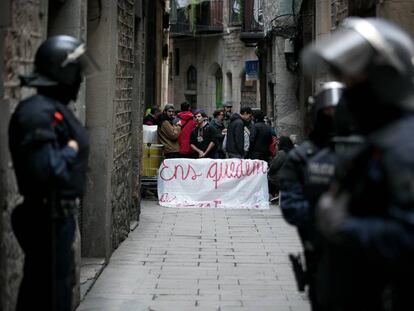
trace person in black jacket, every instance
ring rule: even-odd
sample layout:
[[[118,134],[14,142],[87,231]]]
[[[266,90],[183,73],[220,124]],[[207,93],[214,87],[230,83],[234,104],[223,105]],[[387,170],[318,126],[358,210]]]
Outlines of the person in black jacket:
[[[285,162],[287,158],[288,153],[295,147],[289,137],[285,136],[281,136],[278,143],[278,151],[276,155],[272,160],[269,168],[268,173],[269,192],[273,197],[269,200],[272,202],[276,202],[279,198],[280,182],[280,178],[279,173],[281,168]]]
[[[72,290],[75,280],[75,268],[73,247],[76,225],[75,218],[77,214],[77,200],[84,195],[86,187],[86,175],[88,163],[89,144],[86,131],[67,106],[69,102],[76,99],[82,79],[82,74],[86,58],[85,46],[76,39],[68,36],[51,37],[41,44],[35,56],[35,70],[33,74],[21,78],[23,86],[37,88],[37,94],[20,102],[12,116],[9,127],[9,144],[19,190],[25,200],[12,211],[12,227],[20,245],[25,253],[24,274],[20,287],[16,311],[28,310],[72,311]]]
[[[249,150],[248,157],[251,159],[257,159],[262,160],[267,162],[270,158],[269,145],[271,144],[272,140],[271,128],[264,122],[264,113],[260,110],[256,110],[258,111],[254,111],[253,118],[254,116],[254,123],[253,125],[255,134],[254,139],[251,139],[251,144]]]
[[[203,111],[199,111],[195,113],[195,117],[197,125],[192,131],[190,137],[190,146],[198,156],[198,158],[211,158],[215,159],[217,156],[217,132],[214,127],[209,125],[207,121],[207,115]]]
[[[249,107],[245,107],[240,110],[240,114],[234,113],[230,118],[230,123],[227,130],[226,145],[226,151],[229,158],[235,158],[244,159],[249,151],[251,141],[254,139],[254,130],[251,126],[252,114],[252,109]]]
[[[224,159],[225,157],[225,153],[222,148],[225,135],[227,132],[227,130],[224,125],[224,110],[222,109],[217,109],[213,114],[213,118],[210,122],[210,126],[214,127],[216,129],[217,133],[217,145],[216,158],[219,159]]]

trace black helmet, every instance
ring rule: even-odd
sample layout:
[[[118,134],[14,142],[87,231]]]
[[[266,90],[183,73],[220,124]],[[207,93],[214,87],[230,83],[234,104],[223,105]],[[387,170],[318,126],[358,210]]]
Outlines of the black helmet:
[[[313,99],[314,103],[312,118],[313,124],[313,129],[309,137],[317,146],[322,147],[328,143],[332,137],[336,135],[336,131],[334,122],[335,110],[342,97],[344,86],[342,83],[335,81],[331,81],[323,84],[322,86]],[[325,109],[327,108],[335,108],[335,109]]]
[[[85,67],[86,53],[86,46],[74,37],[63,35],[50,37],[42,43],[36,52],[34,64],[34,71],[31,75],[25,76],[21,76],[22,84],[27,86],[36,87],[47,87],[60,85],[67,87],[78,87]]]
[[[305,73],[313,73],[323,62],[327,64],[335,75],[341,78],[359,78],[365,75],[378,99],[382,98],[384,103],[388,103],[403,108],[414,109],[413,102],[405,100],[414,94],[414,44],[409,35],[393,24],[382,19],[370,18],[364,19],[355,17],[351,17],[344,20],[339,29],[330,36],[305,49],[302,55],[302,61]]]
[[[316,94],[314,99],[315,103],[315,112],[319,111],[324,108],[331,107],[336,107],[341,99],[345,87],[342,83],[335,81],[331,81],[323,84],[320,90]]]

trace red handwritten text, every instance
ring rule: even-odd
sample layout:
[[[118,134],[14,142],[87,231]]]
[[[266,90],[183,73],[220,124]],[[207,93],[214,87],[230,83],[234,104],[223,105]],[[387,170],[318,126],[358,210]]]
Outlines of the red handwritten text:
[[[195,169],[193,168],[191,164],[176,164],[171,167],[166,164],[166,161],[163,161],[160,168],[159,175],[161,179],[165,181],[169,181],[178,179],[182,180],[186,180],[189,178],[193,179],[191,180],[195,180],[199,177],[202,176],[202,173],[197,173]]]
[[[261,161],[251,161],[237,160],[239,161],[224,162],[220,162],[216,161],[209,166],[206,177],[213,180],[215,189],[219,188],[218,187],[219,181],[227,178],[228,179],[236,178],[239,179],[248,176],[263,174],[266,174],[265,162]]]

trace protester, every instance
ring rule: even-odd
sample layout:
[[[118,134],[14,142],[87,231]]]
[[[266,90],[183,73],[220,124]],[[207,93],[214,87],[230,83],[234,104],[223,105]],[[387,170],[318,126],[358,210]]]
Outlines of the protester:
[[[251,129],[252,109],[249,107],[245,107],[240,110],[240,114],[235,113],[231,116],[229,125],[227,131],[225,147],[229,158],[237,158],[244,159],[248,152],[250,147],[250,143],[254,138],[254,133],[251,133]]]
[[[217,133],[214,127],[210,126],[207,120],[207,115],[202,111],[197,111],[195,114],[197,125],[193,130],[191,134],[190,141],[190,145],[193,150],[198,154],[198,158],[216,158],[217,140]]]
[[[75,282],[75,262],[73,244],[75,236],[77,211],[77,200],[84,195],[86,188],[86,175],[88,164],[89,143],[87,133],[68,106],[70,102],[76,100],[81,83],[86,56],[85,46],[75,38],[67,36],[55,36],[49,38],[40,45],[35,56],[35,69],[32,75],[22,77],[22,86],[37,88],[37,94],[19,103],[11,118],[9,129],[9,144],[19,190],[24,198],[23,202],[14,209],[12,216],[13,230],[25,255],[24,274],[20,287],[16,310],[21,311],[33,310],[62,311],[72,311],[72,287]]]
[[[227,134],[227,130],[224,126],[224,111],[223,109],[219,109],[213,112],[213,119],[211,120],[210,125],[211,126],[215,128],[217,132],[217,153],[216,158],[219,159],[224,159],[225,157],[225,153],[222,146],[223,146],[223,142],[226,132]]]
[[[143,122],[144,125],[157,125],[157,118],[160,112],[159,108],[157,106],[153,106],[155,107],[149,108],[149,110],[145,116]]]
[[[181,131],[178,137],[179,148],[179,152],[182,158],[193,158],[198,155],[196,155],[190,145],[190,136],[192,131],[197,124],[191,111],[191,105],[187,102],[183,102],[181,105],[181,111],[177,115],[180,121],[179,123],[181,126]]]
[[[295,147],[289,137],[285,136],[280,136],[278,143],[278,152],[271,162],[268,173],[269,192],[272,196],[270,200],[272,203],[279,201],[280,181],[280,170],[286,160],[287,154]]]
[[[179,148],[178,137],[181,130],[181,123],[177,121],[177,124],[173,125],[173,121],[175,113],[174,105],[170,104],[166,104],[164,108],[163,113],[159,116],[158,125],[158,135],[160,143],[163,145],[163,152],[165,158],[177,158],[181,157],[179,152]]]
[[[260,110],[258,110],[253,112],[254,122],[253,126],[255,134],[254,138],[251,142],[248,155],[249,159],[257,159],[265,161],[269,161],[270,157],[269,146],[272,142],[271,128],[265,124],[264,119],[264,113]]]
[[[359,153],[338,168],[337,181],[321,199],[316,213],[318,229],[328,243],[325,248],[328,259],[325,264],[331,267],[326,286],[328,293],[327,310],[408,310],[412,304],[412,282],[414,275],[414,192],[412,187],[414,178],[414,144],[411,138],[414,128],[414,65],[414,43],[408,34],[394,25],[382,19],[346,18],[336,33],[305,50],[303,57],[305,72],[314,72],[322,63],[328,66],[328,70],[346,83],[345,99],[361,133],[366,134],[366,142]]]
[[[275,156],[276,156],[277,152],[278,139],[277,134],[274,128],[271,127],[270,129],[271,133],[271,142],[268,147],[269,153],[272,160]]]
[[[227,101],[223,104],[224,114],[224,118],[223,123],[225,128],[229,128],[228,127],[230,123],[230,119],[232,115],[232,107],[233,105],[231,101]]]

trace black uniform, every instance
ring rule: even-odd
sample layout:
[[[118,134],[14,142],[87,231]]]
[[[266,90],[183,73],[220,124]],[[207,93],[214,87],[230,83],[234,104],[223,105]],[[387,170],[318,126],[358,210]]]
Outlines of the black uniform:
[[[322,61],[337,76],[347,83],[345,95],[349,109],[361,133],[366,135],[366,142],[359,153],[337,169],[337,182],[319,201],[316,211],[316,221],[319,231],[329,243],[326,252],[329,258],[327,262],[336,273],[331,275],[327,287],[330,291],[330,310],[412,310],[412,291],[414,248],[414,162],[413,158],[414,144],[411,136],[414,129],[414,67],[412,61],[414,57],[414,43],[409,35],[397,26],[387,21],[377,18],[364,19],[353,17],[344,20],[337,33],[303,50],[304,71],[312,72]],[[350,44],[344,45],[344,37]]]
[[[74,263],[73,244],[76,226],[75,218],[77,211],[76,200],[84,194],[86,185],[86,175],[89,145],[86,131],[73,114],[65,105],[52,98],[42,95],[36,95],[19,103],[11,119],[9,129],[9,145],[20,193],[25,197],[23,203],[16,207],[12,215],[12,227],[25,254],[24,275],[19,294],[17,310],[71,310],[72,290],[74,283]],[[66,144],[71,139],[76,140],[79,147],[78,153]],[[41,295],[34,288],[42,288]]]
[[[315,205],[322,193],[328,189],[334,173],[336,164],[336,156],[334,150],[324,149],[330,142],[336,131],[334,124],[334,112],[339,102],[343,92],[343,85],[335,81],[331,81],[324,84],[316,96],[316,104],[314,114],[314,127],[307,141],[291,151],[286,162],[281,168],[281,192],[280,205],[283,215],[287,222],[297,227],[300,238],[303,246],[306,264],[306,274],[303,270],[299,257],[291,254],[290,258],[293,266],[299,289],[303,291],[307,283],[309,291],[308,293],[313,311],[325,310],[317,297],[317,280],[318,264],[321,253],[314,218]]]
[[[301,266],[299,258],[292,255],[290,256],[298,285],[299,291],[304,291],[307,284],[309,287],[309,296],[313,310],[318,310],[316,301],[315,282],[316,265],[314,239],[314,231],[311,220],[311,211],[310,204],[306,195],[306,190],[305,178],[307,174],[307,165],[311,158],[315,155],[319,148],[310,141],[306,141],[288,153],[287,159],[281,169],[280,174],[280,207],[285,220],[290,224],[296,226],[302,243],[306,262],[306,273]]]
[[[414,145],[409,138],[414,128],[414,117],[407,117],[368,137],[368,141],[357,155],[338,169],[338,180],[339,188],[337,196],[345,195],[349,198],[347,202],[348,213],[335,234],[327,251],[325,269],[328,280],[325,288],[330,306],[362,310],[388,310],[384,303],[384,293],[391,288],[392,295],[386,298],[392,301],[392,310],[404,310],[411,304],[410,297],[411,282],[414,276],[414,269],[411,263],[414,258],[414,192],[410,188],[414,178],[414,161],[412,157]]]

